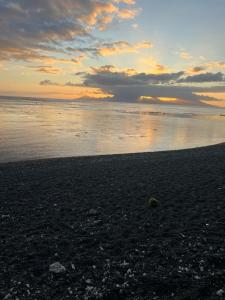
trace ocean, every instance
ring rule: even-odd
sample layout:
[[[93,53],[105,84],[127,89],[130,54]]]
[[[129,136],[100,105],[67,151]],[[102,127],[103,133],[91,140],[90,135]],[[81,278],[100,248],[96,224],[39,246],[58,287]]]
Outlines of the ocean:
[[[74,156],[82,156],[159,151],[191,148],[225,142],[225,108],[199,107],[168,105],[155,105],[139,103],[122,103],[98,101],[29,100],[25,99],[4,99],[0,100],[0,162]]]

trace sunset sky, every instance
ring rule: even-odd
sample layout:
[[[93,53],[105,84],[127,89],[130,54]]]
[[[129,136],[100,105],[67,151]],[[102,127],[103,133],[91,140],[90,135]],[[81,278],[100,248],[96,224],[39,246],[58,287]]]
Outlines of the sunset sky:
[[[78,99],[99,99],[126,102],[142,101],[152,103],[175,103],[180,104],[225,106],[225,37],[224,33],[225,23],[225,0],[97,0],[0,0],[0,95],[31,96],[49,98]]]

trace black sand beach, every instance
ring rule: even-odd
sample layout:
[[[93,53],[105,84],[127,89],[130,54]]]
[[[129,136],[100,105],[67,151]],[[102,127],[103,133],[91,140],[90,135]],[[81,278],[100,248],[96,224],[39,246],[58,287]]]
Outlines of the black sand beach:
[[[167,152],[96,157],[57,159],[0,164],[0,299],[33,299],[191,299],[225,299],[225,144],[196,149]],[[150,207],[148,201],[151,196],[159,200],[157,208]],[[55,262],[61,263],[59,273],[54,273],[53,266],[49,268]]]

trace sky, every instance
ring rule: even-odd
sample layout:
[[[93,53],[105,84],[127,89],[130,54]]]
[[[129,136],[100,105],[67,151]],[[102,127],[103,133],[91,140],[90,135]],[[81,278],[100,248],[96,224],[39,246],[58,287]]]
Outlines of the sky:
[[[225,20],[225,0],[87,0],[0,0],[0,95],[21,96],[66,99],[96,99],[125,102],[164,103],[187,105],[211,105],[225,108],[225,40],[224,36]]]

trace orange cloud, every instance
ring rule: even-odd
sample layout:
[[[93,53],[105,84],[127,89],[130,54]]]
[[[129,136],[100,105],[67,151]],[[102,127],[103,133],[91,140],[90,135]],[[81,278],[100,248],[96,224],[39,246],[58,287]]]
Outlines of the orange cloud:
[[[56,84],[51,84],[43,86],[42,87],[42,93],[44,93],[49,95],[53,94],[53,98],[55,94],[59,93],[64,97],[70,99],[83,99],[81,98],[88,99],[99,99],[112,98],[113,96],[112,94],[105,92],[101,88],[89,87],[84,87],[76,85],[68,84],[69,83],[62,85],[58,84],[54,83]],[[64,89],[67,88],[66,90]]]
[[[105,14],[112,14],[117,12],[119,8],[111,3],[107,3],[97,2],[95,3],[93,3],[93,7],[92,12],[87,15],[81,15],[79,18],[79,20],[87,22],[87,24],[93,26],[99,23],[101,24],[105,22],[107,23],[108,21],[108,19],[104,17]],[[103,16],[103,18],[101,18],[102,16]]]
[[[30,66],[30,69],[31,67],[34,71],[48,74],[57,74],[61,72],[62,70],[60,68],[56,68],[51,66]]]
[[[114,2],[119,3],[124,3],[129,5],[133,5],[137,2],[134,0],[114,0]]]
[[[225,62],[223,61],[210,61],[212,62],[205,63],[204,66],[209,69],[221,69],[225,68]]]
[[[156,104],[160,103],[177,104],[188,104],[188,101],[178,98],[170,97],[161,97],[153,96],[155,97],[149,96],[140,96],[139,99],[139,101],[144,101]]]
[[[220,70],[225,68],[225,62],[223,61],[210,61],[205,63],[204,63],[198,66],[192,66],[187,69],[187,73],[193,74],[196,73],[200,73],[205,72],[211,70]]]
[[[159,97],[158,99],[163,102],[167,102],[171,103],[179,101],[180,100],[176,98],[166,97]]]
[[[14,61],[16,60],[28,62],[35,61],[40,61],[43,63],[49,64],[60,63],[80,64],[85,58],[85,54],[82,54],[72,58],[65,58],[55,57],[44,53],[44,52],[33,50],[35,49],[15,48],[11,48],[5,48],[1,49],[0,54],[0,61]]]
[[[121,54],[128,53],[138,53],[138,50],[143,49],[153,48],[153,44],[147,41],[143,41],[135,44],[131,44],[125,41],[119,41],[117,42],[109,44],[106,44],[104,47],[97,49],[97,53],[102,56],[108,56]]]
[[[92,31],[95,29],[103,30],[116,19],[130,19],[135,17],[139,11],[139,9],[121,8],[119,3],[123,3],[127,5],[134,4],[134,0],[108,1],[94,1],[90,0],[82,1],[73,1],[69,0],[59,1],[54,1],[54,6],[51,0],[46,0],[39,4],[34,1],[29,1],[17,0],[15,5],[15,0],[9,0],[2,3],[2,8],[0,11],[1,26],[0,37],[0,60],[15,61],[48,60],[48,55],[51,58],[59,53],[66,55],[64,42],[73,42],[80,37],[88,41]],[[66,60],[61,59],[61,62],[66,62]],[[16,23],[16,27],[11,25]],[[52,53],[47,55],[44,53]],[[76,62],[72,60],[69,62]]]
[[[212,105],[219,107],[223,107],[224,109],[225,105],[225,93],[223,92],[203,92],[201,93],[195,93],[196,95],[206,97],[204,96],[208,97],[216,99],[214,100],[216,101],[211,100],[210,102],[208,101],[203,101],[204,103]]]
[[[100,73],[113,73],[111,74],[116,73],[120,73],[122,72],[127,75],[133,75],[137,74],[137,71],[133,69],[121,68],[117,68],[116,66],[110,65],[104,65],[106,66],[96,67],[92,67],[91,69],[95,74]]]
[[[159,63],[158,60],[151,56],[147,56],[147,57],[140,58],[138,61],[138,63],[140,66],[140,70],[149,71],[151,71],[151,73],[159,74],[162,73],[167,73],[171,72],[171,69]]]
[[[122,19],[131,19],[135,18],[140,11],[141,10],[136,9],[132,9],[124,8],[126,9],[122,9],[118,11],[117,16]]]

